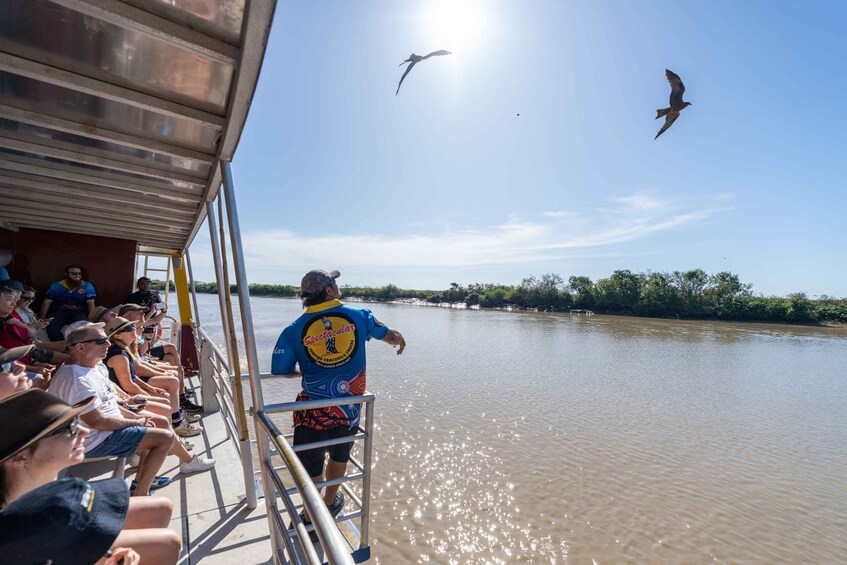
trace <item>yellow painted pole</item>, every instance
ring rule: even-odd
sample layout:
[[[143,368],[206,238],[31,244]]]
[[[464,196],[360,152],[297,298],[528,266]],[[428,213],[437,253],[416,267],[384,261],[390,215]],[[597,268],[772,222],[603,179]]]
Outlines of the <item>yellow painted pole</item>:
[[[192,312],[185,257],[176,254],[172,256],[173,272],[181,325],[180,342],[181,362],[186,372],[193,372],[199,370],[199,361],[196,349],[192,323]]]

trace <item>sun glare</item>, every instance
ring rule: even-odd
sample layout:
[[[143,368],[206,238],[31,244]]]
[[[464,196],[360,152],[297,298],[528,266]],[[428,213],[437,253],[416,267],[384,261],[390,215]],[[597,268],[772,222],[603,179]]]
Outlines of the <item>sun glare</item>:
[[[429,4],[425,16],[425,23],[429,39],[432,43],[428,48],[449,50],[458,55],[479,48],[484,42],[488,29],[486,9],[482,0],[438,0]]]

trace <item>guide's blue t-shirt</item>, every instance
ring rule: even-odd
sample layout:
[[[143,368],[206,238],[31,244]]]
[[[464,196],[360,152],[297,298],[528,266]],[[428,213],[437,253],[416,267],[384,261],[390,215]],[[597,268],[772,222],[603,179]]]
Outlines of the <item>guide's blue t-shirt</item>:
[[[83,280],[78,288],[71,289],[65,280],[52,282],[44,297],[53,300],[52,308],[63,310],[79,310],[84,309],[86,301],[96,299],[96,292],[92,284]]]
[[[296,363],[301,368],[303,392],[308,399],[331,398],[364,394],[366,387],[366,363],[365,344],[370,338],[383,339],[389,329],[377,320],[370,310],[346,306],[339,300],[331,300],[307,308],[306,312],[282,332],[273,351],[272,374],[288,374],[295,371]],[[347,424],[351,429],[359,424],[359,405],[344,405],[320,410],[321,414],[312,414],[313,418],[303,423],[319,429],[330,427],[333,422],[338,425]],[[295,425],[299,425],[297,413],[295,413]]]

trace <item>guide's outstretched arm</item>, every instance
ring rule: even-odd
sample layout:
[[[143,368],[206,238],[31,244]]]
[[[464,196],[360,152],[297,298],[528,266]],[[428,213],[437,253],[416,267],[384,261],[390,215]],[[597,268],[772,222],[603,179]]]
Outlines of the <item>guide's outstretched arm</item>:
[[[381,340],[395,347],[399,346],[397,353],[399,356],[404,351],[406,344],[405,340],[402,335],[398,330],[394,329],[389,329],[386,335]]]

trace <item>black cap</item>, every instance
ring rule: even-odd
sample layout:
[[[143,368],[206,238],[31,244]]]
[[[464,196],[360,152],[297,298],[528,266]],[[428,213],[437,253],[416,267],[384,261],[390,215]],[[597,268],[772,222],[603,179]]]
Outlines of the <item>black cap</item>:
[[[18,291],[22,292],[26,286],[21,282],[16,280],[6,279],[1,281],[0,282],[0,288],[6,289],[14,291]]]
[[[129,494],[125,482],[118,478],[89,483],[77,478],[65,478],[47,484],[28,492],[5,507],[0,514],[0,553],[4,562],[25,564],[90,565],[102,558],[114,542],[125,522],[129,501]]]

